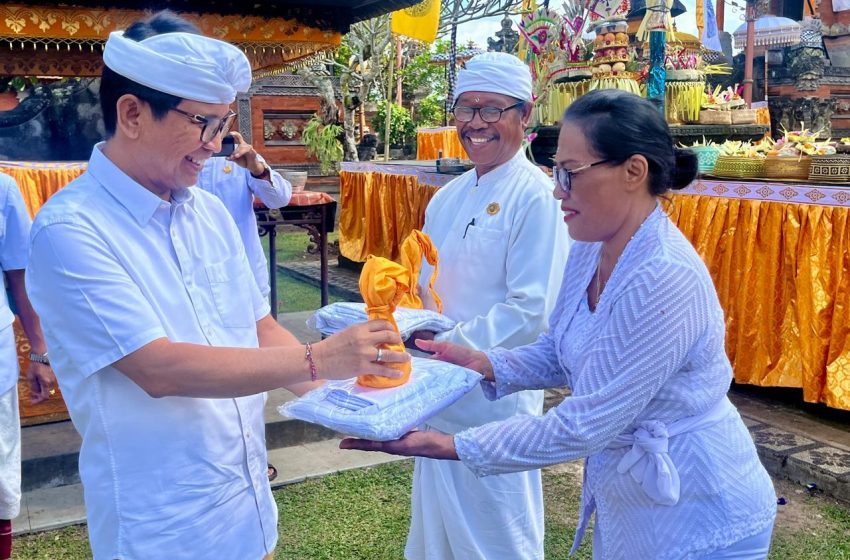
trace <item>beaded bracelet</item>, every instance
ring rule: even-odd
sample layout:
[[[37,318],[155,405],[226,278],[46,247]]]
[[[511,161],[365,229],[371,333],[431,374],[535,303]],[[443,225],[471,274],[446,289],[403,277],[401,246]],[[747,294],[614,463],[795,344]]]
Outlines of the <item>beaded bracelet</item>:
[[[308,342],[306,345],[305,354],[305,358],[309,364],[310,372],[310,378],[313,382],[317,381],[318,377],[316,365],[313,358],[312,347],[311,343]]]

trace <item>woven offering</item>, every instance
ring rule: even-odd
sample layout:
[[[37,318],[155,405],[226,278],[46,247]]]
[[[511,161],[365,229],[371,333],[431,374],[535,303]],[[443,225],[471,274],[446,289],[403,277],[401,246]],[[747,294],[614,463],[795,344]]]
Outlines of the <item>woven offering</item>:
[[[701,110],[699,114],[699,124],[716,125],[727,125],[731,124],[731,111]]]
[[[688,148],[697,155],[698,161],[698,169],[700,174],[711,174],[715,167],[719,154],[719,149],[714,146],[696,146]]]
[[[809,174],[812,158],[808,156],[796,157],[772,156],[768,155],[765,159],[765,177],[776,179],[785,179],[806,180],[809,178]]]
[[[752,158],[733,156],[726,156],[722,155],[718,157],[712,174],[719,177],[740,178],[749,178],[764,177],[765,167],[765,158]]]
[[[836,155],[812,156],[809,175],[808,179],[813,180],[826,182],[845,183],[850,182],[850,155],[844,154],[834,154]]]
[[[757,111],[753,109],[738,109],[729,111],[732,124],[755,124],[757,119]]]

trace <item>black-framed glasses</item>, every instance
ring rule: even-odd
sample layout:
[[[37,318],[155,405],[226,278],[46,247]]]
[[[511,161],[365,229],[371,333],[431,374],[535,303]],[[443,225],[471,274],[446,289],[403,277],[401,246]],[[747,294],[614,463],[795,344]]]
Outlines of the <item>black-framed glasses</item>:
[[[524,101],[520,101],[505,108],[491,107],[471,107],[459,105],[454,107],[451,111],[458,122],[465,123],[472,122],[477,111],[482,121],[492,124],[500,120],[503,113],[510,110],[518,107],[524,104]]]
[[[552,170],[555,183],[564,193],[570,193],[572,186],[572,177],[576,174],[596,166],[615,161],[611,159],[605,159],[593,163],[584,165],[572,170],[556,166],[553,166]]]
[[[237,115],[234,111],[229,111],[226,115],[220,118],[200,115],[190,113],[177,108],[171,108],[169,109],[185,116],[193,123],[201,126],[200,140],[205,143],[209,142],[219,135],[228,133]]]

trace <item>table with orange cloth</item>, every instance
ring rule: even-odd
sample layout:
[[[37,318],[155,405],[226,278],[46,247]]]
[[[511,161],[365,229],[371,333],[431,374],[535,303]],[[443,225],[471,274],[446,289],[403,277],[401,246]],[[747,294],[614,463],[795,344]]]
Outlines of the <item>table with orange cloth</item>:
[[[437,128],[419,128],[417,131],[417,160],[435,160],[439,158],[441,151],[444,158],[452,158],[469,159],[458,137],[455,127],[441,127]]]
[[[420,229],[424,221],[425,210],[429,201],[438,188],[458,175],[436,173],[434,164],[426,165],[414,161],[377,163],[369,162],[342,162],[340,174],[340,203],[339,236],[340,254],[351,261],[364,262],[370,254],[398,261],[402,243],[413,229]]]
[[[838,186],[702,179],[669,197],[669,215],[694,245],[708,265],[727,319],[727,348],[737,382],[765,386],[802,388],[805,401],[820,402],[835,408],[850,410],[850,185]],[[369,253],[397,260],[401,243],[408,233],[423,226],[425,207],[436,190],[455,176],[431,173],[422,167],[384,164],[342,164],[340,204],[340,251],[346,258],[362,262]]]

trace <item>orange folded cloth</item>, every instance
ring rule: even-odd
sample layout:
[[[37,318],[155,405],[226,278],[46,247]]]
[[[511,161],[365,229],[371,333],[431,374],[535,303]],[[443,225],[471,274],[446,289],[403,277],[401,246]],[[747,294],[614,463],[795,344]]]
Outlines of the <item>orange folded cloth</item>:
[[[419,230],[413,230],[402,243],[400,256],[401,264],[409,270],[413,285],[409,292],[402,296],[399,306],[416,309],[422,309],[424,305],[415,288],[418,284],[423,256],[433,268],[429,283],[429,291],[436,305],[438,312],[442,313],[442,302],[434,288],[437,277],[439,266],[438,252],[428,235]]]
[[[389,321],[398,333],[398,327],[393,315],[395,309],[405,294],[408,294],[412,286],[410,272],[408,268],[385,258],[369,255],[362,270],[359,283],[361,294],[366,305],[366,309],[369,320],[383,319]],[[404,373],[401,378],[395,379],[372,375],[363,375],[358,377],[358,383],[364,386],[378,388],[385,388],[398,386],[407,382],[410,376],[411,366],[410,362],[399,364],[386,364]],[[395,351],[404,352],[404,344],[383,344],[381,348]]]

